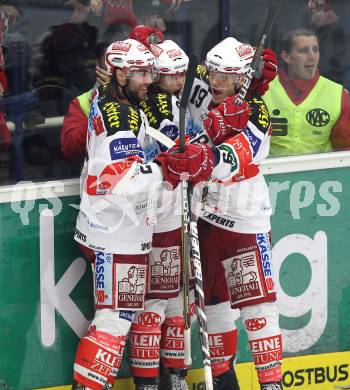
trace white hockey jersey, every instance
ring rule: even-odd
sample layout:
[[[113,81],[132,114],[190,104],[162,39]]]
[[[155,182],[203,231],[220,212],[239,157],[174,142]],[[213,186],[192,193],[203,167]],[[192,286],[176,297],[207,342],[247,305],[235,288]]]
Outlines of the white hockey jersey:
[[[160,167],[154,163],[146,163],[154,158],[157,153],[157,147],[155,143],[146,133],[147,120],[143,111],[129,105],[117,102],[109,97],[107,84],[98,89],[92,103],[88,124],[88,136],[86,170],[79,213],[76,226],[75,240],[83,245],[92,249],[111,253],[128,254],[137,254],[148,253],[151,249],[151,244],[159,186],[163,179]]]
[[[268,110],[261,97],[254,96],[248,100],[251,111],[250,118],[246,129],[226,141],[217,147],[220,153],[220,159],[212,174],[212,178],[208,186],[208,193],[201,217],[210,223],[228,230],[244,233],[268,232],[271,228],[270,222],[271,210],[268,188],[259,167],[260,163],[268,156],[271,136],[271,125]],[[198,65],[196,75],[190,96],[189,105],[190,118],[187,122],[187,132],[201,142],[207,142],[208,138],[202,126],[202,122],[208,112],[212,97],[208,79],[208,75],[205,67]]]
[[[159,91],[152,91],[140,105],[147,118],[149,125],[167,137],[174,141],[179,137],[179,99],[174,95]],[[174,191],[169,191],[163,186],[160,192],[157,208],[157,223],[154,229],[155,232],[164,232],[173,230],[179,228],[181,225],[181,193],[179,185]],[[158,151],[162,152],[168,149],[164,144],[158,141]]]

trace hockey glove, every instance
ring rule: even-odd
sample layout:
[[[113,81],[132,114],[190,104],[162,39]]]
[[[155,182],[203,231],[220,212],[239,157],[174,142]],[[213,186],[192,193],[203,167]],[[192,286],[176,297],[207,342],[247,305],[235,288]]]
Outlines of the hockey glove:
[[[216,146],[224,142],[226,138],[232,137],[246,128],[249,119],[250,111],[249,104],[245,101],[240,105],[235,105],[235,96],[229,96],[221,104],[207,114],[207,116],[203,121],[203,126],[212,142]]]
[[[259,79],[253,79],[249,88],[248,93],[255,93],[259,95],[259,96],[263,96],[267,91],[269,87],[269,83],[276,77],[278,69],[277,60],[276,55],[273,50],[267,48],[262,51],[263,69],[262,67],[261,75]]]
[[[156,163],[161,166],[164,178],[164,181],[170,182],[175,189],[184,174],[186,180],[194,185],[202,181],[207,181],[209,178],[214,167],[214,154],[208,146],[204,144],[186,144],[184,152],[180,153],[180,148],[177,144],[166,152],[160,154],[155,160]]]

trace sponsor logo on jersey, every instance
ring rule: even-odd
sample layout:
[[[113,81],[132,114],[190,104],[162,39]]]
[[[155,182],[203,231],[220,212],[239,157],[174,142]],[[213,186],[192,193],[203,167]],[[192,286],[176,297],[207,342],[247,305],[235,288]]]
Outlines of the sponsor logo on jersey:
[[[159,93],[155,96],[156,100],[157,107],[159,111],[159,112],[166,115],[170,115],[171,113],[171,108],[167,99],[168,95],[164,93]]]
[[[180,250],[179,246],[168,247],[162,248],[154,247],[150,255],[151,262],[150,271],[150,291],[171,291],[178,290],[179,286],[180,278],[180,270],[181,266],[180,255]]]
[[[143,159],[144,154],[141,146],[136,138],[119,138],[111,141],[109,145],[111,160],[121,160],[131,156],[136,155]]]
[[[268,290],[273,290],[272,268],[271,267],[271,248],[270,244],[269,235],[268,233],[264,233],[260,234],[260,233],[256,235],[258,247],[259,248],[260,256],[262,263],[264,275]]]
[[[132,350],[131,354],[133,358],[138,357],[142,357],[140,356],[135,356],[135,352],[137,353],[137,350],[135,351],[135,347],[144,347],[149,349],[148,351],[144,350],[143,349],[144,354],[143,358],[147,359],[148,358],[154,358],[158,356],[159,358],[159,351],[158,351],[151,347],[159,347],[160,343],[161,335],[149,333],[145,334],[134,333],[136,332],[130,334],[130,342],[132,346]],[[157,353],[157,355],[153,354]]]
[[[154,312],[146,312],[141,314],[140,314],[137,319],[138,324],[155,327],[156,326],[161,324],[162,320],[161,316],[158,314]]]
[[[110,128],[119,128],[121,123],[120,120],[120,105],[116,102],[106,102],[102,107],[102,111],[106,113],[106,117]]]
[[[327,125],[330,121],[330,114],[326,111],[320,108],[315,108],[311,110],[306,114],[306,119],[308,123],[315,127],[322,127]]]
[[[148,98],[141,102],[141,107],[144,112],[145,113],[149,123],[151,126],[155,126],[157,123],[157,118],[152,111],[152,108],[148,99]]]
[[[95,267],[95,286],[97,302],[100,303],[104,303],[108,296],[106,292],[106,284],[105,284],[107,273],[110,271],[112,262],[112,255],[108,253],[100,252],[96,252]]]
[[[226,227],[233,228],[235,222],[222,217],[219,217],[218,215],[204,211],[203,217],[218,224]]]
[[[95,357],[95,359],[103,363],[104,363],[110,367],[113,367],[115,363],[116,359],[116,356],[113,354],[106,351],[101,348],[100,347]]]
[[[250,121],[256,125],[260,131],[262,131],[264,134],[268,132],[270,128],[270,115],[268,111],[267,107],[262,99],[257,97],[254,97],[251,102],[250,106],[252,110],[251,113]]]
[[[166,125],[168,126],[164,126],[161,130],[161,133],[165,134],[168,137],[173,140],[175,140],[178,136],[179,133],[178,130],[177,126],[173,125]]]
[[[149,204],[149,203],[148,199],[141,201],[136,203],[136,207],[135,207],[137,215],[138,214],[139,214],[145,211],[147,208]]]
[[[117,290],[118,308],[131,309],[141,309],[143,306],[145,289],[146,279],[146,265],[130,265],[128,264],[124,265],[120,264],[117,272],[118,276],[118,288]]]
[[[264,365],[268,364],[271,367],[281,364],[279,362],[282,358],[282,349],[281,334],[276,336],[270,337],[253,340],[249,342],[254,361],[255,365]]]
[[[257,265],[257,259],[256,252],[252,251],[235,256],[235,257],[224,260],[223,265],[224,265],[226,278],[230,294],[231,303],[236,304],[240,301],[244,301],[257,298],[263,296],[263,293],[261,289],[258,276],[259,276]]]
[[[103,252],[97,252],[96,255],[95,266],[95,270],[96,278],[95,276],[96,282],[96,292],[98,299],[99,303],[100,302],[102,297],[102,303],[104,300],[104,292],[103,290],[105,285],[104,282],[105,275],[104,274],[105,268],[104,270],[104,265],[105,261]]]
[[[249,319],[245,321],[245,327],[250,331],[257,331],[265,327],[266,325],[266,320],[263,316],[262,318],[255,318]]]
[[[138,110],[130,106],[128,106],[128,130],[130,130],[134,132],[138,132],[140,128],[141,124],[141,117]]]
[[[123,41],[117,41],[113,44],[112,49],[112,50],[119,51],[128,52],[130,50],[131,44]]]
[[[252,147],[253,151],[253,155],[255,156],[259,149],[261,144],[261,141],[248,127],[244,132],[248,139]]]
[[[133,311],[120,310],[119,313],[119,318],[124,319],[131,322],[133,321],[135,314],[135,312]]]
[[[77,229],[75,229],[75,231],[74,235],[77,239],[81,241],[86,242],[86,235],[81,232]]]
[[[152,246],[151,247],[151,242],[146,242],[148,243],[142,243],[141,246],[141,250],[143,251],[150,250]]]

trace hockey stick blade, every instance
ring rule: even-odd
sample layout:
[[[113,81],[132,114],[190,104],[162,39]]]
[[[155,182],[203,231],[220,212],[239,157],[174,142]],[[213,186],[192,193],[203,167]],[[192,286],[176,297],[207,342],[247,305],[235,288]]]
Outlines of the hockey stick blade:
[[[281,0],[270,0],[269,4],[269,8],[267,17],[260,39],[257,46],[251,63],[247,73],[243,84],[239,91],[238,95],[236,98],[235,102],[237,105],[241,105],[246,96],[249,87],[253,77],[254,73],[258,67],[262,52],[264,48],[271,31],[274,22],[278,12]]]
[[[197,63],[196,57],[192,53],[189,57],[189,64],[186,78],[181,98],[180,102],[179,117],[179,124],[180,146],[180,151],[183,152],[185,148],[185,119],[187,106],[195,75],[195,71]]]

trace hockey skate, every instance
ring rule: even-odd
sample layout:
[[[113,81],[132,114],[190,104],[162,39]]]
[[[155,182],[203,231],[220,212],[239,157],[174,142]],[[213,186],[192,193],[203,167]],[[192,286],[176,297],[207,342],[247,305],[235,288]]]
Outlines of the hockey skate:
[[[283,390],[283,386],[281,381],[273,383],[260,384],[261,388],[261,390]]]
[[[213,389],[216,390],[240,390],[240,389],[236,374],[234,367],[233,366],[230,370],[219,376],[213,378]]]
[[[188,386],[186,380],[187,370],[185,369],[179,369],[162,367],[162,371],[160,379],[160,390],[188,390]]]

